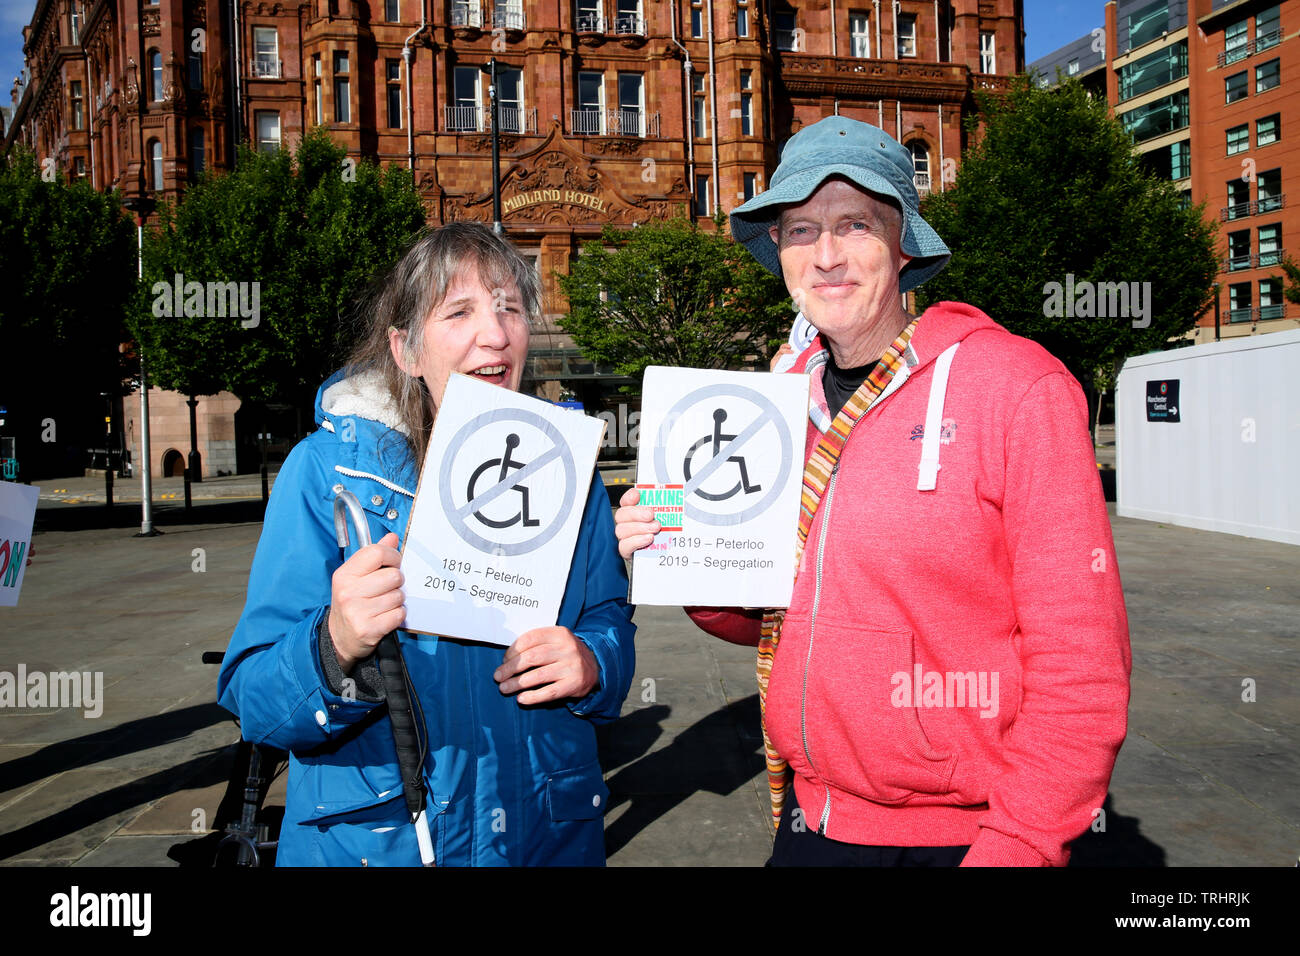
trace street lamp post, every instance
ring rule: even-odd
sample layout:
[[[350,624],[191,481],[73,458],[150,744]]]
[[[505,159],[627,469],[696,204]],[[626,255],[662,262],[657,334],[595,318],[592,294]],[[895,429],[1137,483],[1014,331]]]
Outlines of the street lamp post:
[[[141,428],[140,432],[141,450],[140,458],[142,489],[142,520],[141,529],[137,536],[154,536],[162,533],[153,528],[152,517],[151,468],[149,403],[143,344],[137,343],[140,364]],[[154,200],[145,195],[143,189],[136,195],[128,198],[123,205],[135,215],[137,226],[138,280],[143,280],[143,229],[144,221],[155,206]]]
[[[494,217],[493,232],[499,236],[503,236],[505,232],[502,220],[500,185],[500,164],[497,75],[498,63],[493,57],[482,70],[489,74],[490,133],[492,158],[493,216]]]
[[[107,414],[105,418],[105,483],[106,505],[110,509],[113,505],[113,480],[111,458],[112,414],[113,409],[111,392],[102,392],[100,396],[106,399]]]

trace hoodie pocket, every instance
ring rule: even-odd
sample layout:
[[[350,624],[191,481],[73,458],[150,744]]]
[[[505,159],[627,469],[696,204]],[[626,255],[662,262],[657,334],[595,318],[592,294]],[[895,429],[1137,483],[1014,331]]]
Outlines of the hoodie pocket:
[[[915,657],[913,632],[907,628],[891,629],[859,626],[822,617],[812,637],[803,701],[804,725],[809,755],[818,775],[831,785],[882,804],[904,804],[923,796],[947,795],[958,755],[928,734],[914,695],[909,693]]]

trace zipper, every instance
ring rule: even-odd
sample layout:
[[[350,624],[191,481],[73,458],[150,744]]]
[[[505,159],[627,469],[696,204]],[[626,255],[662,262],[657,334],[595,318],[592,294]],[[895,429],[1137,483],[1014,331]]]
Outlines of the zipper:
[[[829,526],[834,488],[838,473],[839,463],[838,459],[833,467],[826,494],[823,524],[819,537],[816,563],[814,604],[812,610],[810,625],[809,645],[806,656],[801,701],[801,732],[805,757],[815,773],[821,778],[809,751],[806,719],[807,685],[815,634],[815,628],[820,602],[822,578],[822,567],[825,539]],[[830,788],[823,782],[826,794],[824,808],[817,829],[818,833],[824,835],[830,813]]]
[[[879,401],[888,394],[889,387],[876,397],[858,419],[851,425],[831,472],[824,501],[825,512],[817,546],[814,601],[810,621],[809,645],[805,661],[801,706],[801,733],[805,757],[813,771],[820,778],[809,749],[806,720],[807,684],[815,636],[815,629],[820,603],[824,546],[830,522],[834,488],[843,454],[852,433]],[[826,794],[823,811],[818,824],[816,832],[825,837],[830,813],[830,787],[823,781],[823,787]]]
[[[411,498],[415,497],[414,493],[380,476],[345,467],[336,464],[333,469],[340,473],[351,477],[371,479],[392,490],[403,494]]]

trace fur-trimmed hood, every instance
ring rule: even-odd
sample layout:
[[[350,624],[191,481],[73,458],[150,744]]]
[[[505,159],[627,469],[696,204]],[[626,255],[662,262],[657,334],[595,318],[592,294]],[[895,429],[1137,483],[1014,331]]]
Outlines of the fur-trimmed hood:
[[[409,438],[410,434],[384,381],[382,373],[374,369],[348,375],[346,370],[340,370],[332,375],[319,389],[316,398],[316,424],[332,431],[336,430],[335,421],[350,416],[372,420],[395,430]]]

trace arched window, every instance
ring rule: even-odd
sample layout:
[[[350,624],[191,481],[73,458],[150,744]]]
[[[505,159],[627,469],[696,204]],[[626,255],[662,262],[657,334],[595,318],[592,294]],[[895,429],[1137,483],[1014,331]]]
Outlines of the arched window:
[[[930,175],[930,166],[928,149],[924,143],[919,141],[912,141],[907,147],[912,156],[914,171],[914,182],[919,195],[923,196],[929,192],[931,184]]]
[[[151,100],[157,102],[163,101],[163,80],[162,61],[160,52],[152,49],[148,54],[148,64],[149,62]]]
[[[147,153],[150,165],[150,188],[154,190],[161,190],[163,186],[163,167],[161,143],[155,139],[150,139],[147,145]]]

